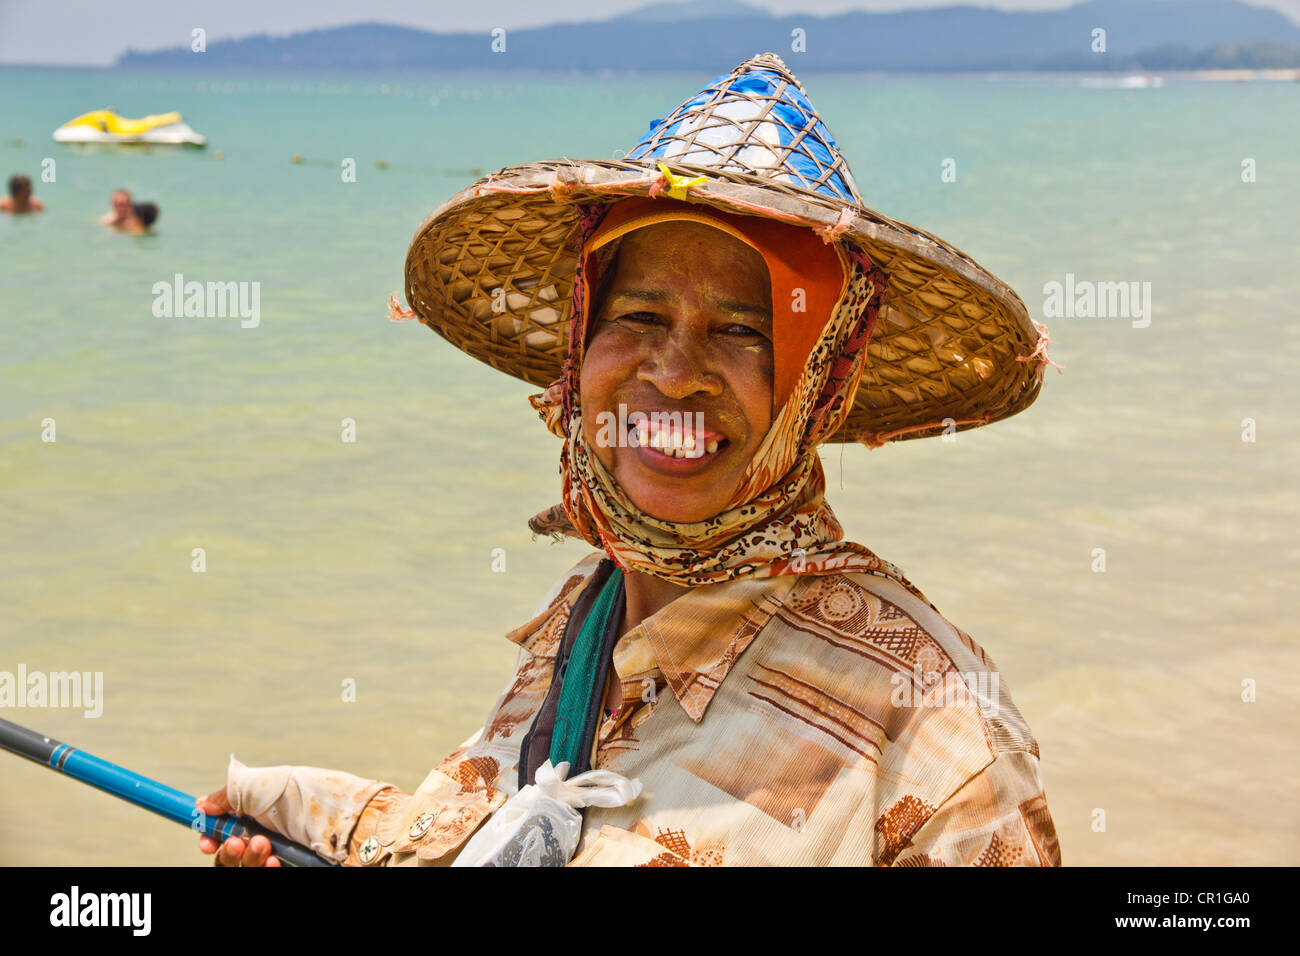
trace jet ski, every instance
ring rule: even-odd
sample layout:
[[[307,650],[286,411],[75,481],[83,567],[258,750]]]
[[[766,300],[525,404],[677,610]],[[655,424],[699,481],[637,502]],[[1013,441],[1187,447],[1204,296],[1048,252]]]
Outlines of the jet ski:
[[[206,146],[207,140],[183,121],[180,113],[174,112],[147,116],[140,119],[131,119],[120,116],[110,110],[103,109],[89,112],[70,120],[54,131],[53,138],[56,142],[65,143],[180,145],[202,147]]]

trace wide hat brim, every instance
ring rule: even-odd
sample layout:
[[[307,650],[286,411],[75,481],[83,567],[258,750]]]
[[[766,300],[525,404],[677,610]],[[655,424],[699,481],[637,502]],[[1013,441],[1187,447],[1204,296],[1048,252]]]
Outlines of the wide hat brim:
[[[828,192],[822,185],[834,172],[825,173],[809,188],[752,171],[666,159],[660,154],[617,160],[548,160],[508,167],[480,179],[437,208],[416,232],[405,261],[406,299],[417,318],[456,347],[498,370],[543,388],[562,376],[580,230],[577,205],[640,196],[668,195],[735,213],[764,216],[814,229],[830,241],[851,241],[888,275],[888,289],[869,343],[865,370],[851,411],[831,441],[880,444],[975,427],[1013,415],[1035,401],[1041,384],[1045,344],[1017,293],[958,249],[920,229]],[[847,164],[836,154],[837,183],[857,194]],[[762,61],[765,68],[780,59],[766,53],[737,69]]]

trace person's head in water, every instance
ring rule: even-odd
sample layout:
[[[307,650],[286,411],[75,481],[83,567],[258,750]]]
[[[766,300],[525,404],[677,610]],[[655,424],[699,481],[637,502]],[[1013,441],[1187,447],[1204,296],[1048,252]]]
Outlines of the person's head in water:
[[[28,176],[21,174],[14,174],[7,181],[9,197],[0,202],[0,209],[6,212],[17,213],[39,212],[43,210],[43,204],[32,197],[32,183]]]
[[[131,194],[126,189],[116,189],[111,196],[111,210],[100,219],[103,224],[119,228],[125,228],[133,213],[133,204]]]
[[[159,214],[159,209],[157,205],[151,202],[134,204],[129,222],[130,231],[142,233],[150,231]]]

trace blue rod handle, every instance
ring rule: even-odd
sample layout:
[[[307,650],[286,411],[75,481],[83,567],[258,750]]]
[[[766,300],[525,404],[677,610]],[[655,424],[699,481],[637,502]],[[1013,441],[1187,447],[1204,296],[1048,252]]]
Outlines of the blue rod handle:
[[[335,866],[309,849],[246,819],[229,816],[210,817],[197,809],[193,796],[0,718],[0,747],[176,822],[223,842],[234,836],[247,840],[256,835],[263,835],[270,841],[273,853],[284,863],[294,866]]]

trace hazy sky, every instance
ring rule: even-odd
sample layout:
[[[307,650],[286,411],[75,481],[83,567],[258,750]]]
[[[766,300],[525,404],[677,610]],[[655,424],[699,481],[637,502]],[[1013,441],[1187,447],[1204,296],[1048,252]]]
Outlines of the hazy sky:
[[[0,0],[0,64],[31,63],[77,65],[107,65],[128,47],[144,50],[188,44],[192,28],[203,27],[209,40],[262,32],[280,33],[360,22],[386,22],[443,31],[464,31],[533,26],[556,22],[601,18],[647,5],[649,0],[445,0],[187,0]],[[963,0],[747,0],[775,12],[825,14],[855,9],[892,10],[952,5]],[[1056,9],[1072,5],[1071,0],[986,0],[978,5],[1010,9]],[[1253,4],[1280,9],[1300,24],[1300,0],[1245,0]]]

